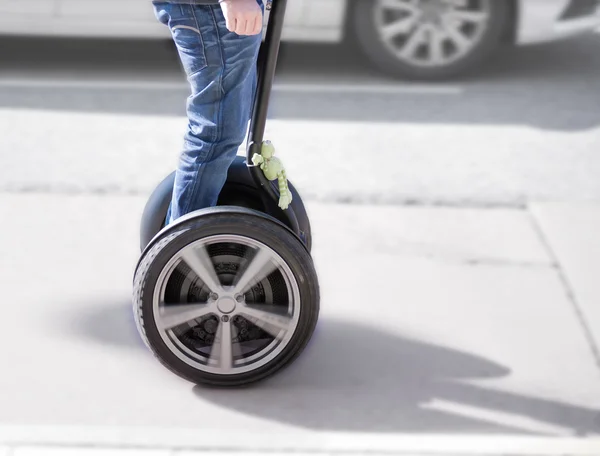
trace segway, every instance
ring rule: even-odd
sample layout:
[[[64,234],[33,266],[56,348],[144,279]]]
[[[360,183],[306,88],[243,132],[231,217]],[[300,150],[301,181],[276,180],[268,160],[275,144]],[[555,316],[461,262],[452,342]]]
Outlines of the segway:
[[[165,221],[173,190],[175,171],[166,177],[153,191],[142,214],[140,238],[141,256],[135,269],[133,300],[134,314],[138,330],[147,347],[166,368],[190,382],[215,386],[241,386],[265,379],[279,372],[298,357],[312,337],[319,314],[319,285],[311,254],[311,226],[299,193],[275,165],[278,177],[269,176],[269,163],[274,164],[271,144],[263,139],[269,102],[279,50],[287,0],[276,0],[266,6],[270,14],[257,68],[258,76],[245,157],[239,155],[229,169],[228,177],[215,207],[194,211],[167,225]]]

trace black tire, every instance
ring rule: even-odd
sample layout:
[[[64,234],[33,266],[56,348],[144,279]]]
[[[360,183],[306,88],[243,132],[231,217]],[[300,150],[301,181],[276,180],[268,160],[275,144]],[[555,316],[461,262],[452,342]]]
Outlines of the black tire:
[[[249,172],[245,163],[245,157],[236,156],[228,171],[228,177],[218,199],[217,206],[238,206],[255,210],[271,215],[287,225],[289,223],[281,210],[274,201],[268,200],[266,207],[262,198],[263,189],[257,187]],[[163,229],[168,208],[171,201],[175,176],[175,171],[164,178],[152,192],[143,211],[140,229],[140,250],[143,252],[152,239]],[[310,253],[312,246],[312,237],[310,221],[304,204],[297,190],[290,180],[288,184],[293,196],[291,207],[299,223],[300,233]]]
[[[378,0],[353,0],[350,7],[349,26],[347,30],[347,38],[360,49],[367,59],[383,72],[397,78],[412,80],[434,81],[448,79],[466,74],[485,61],[490,58],[501,42],[506,31],[511,14],[510,6],[508,0],[489,0],[491,20],[475,45],[463,56],[447,65],[426,67],[400,60],[400,58],[394,55],[379,37],[374,17],[374,11]]]
[[[154,355],[164,366],[177,375],[193,383],[221,387],[237,387],[251,384],[265,379],[277,373],[287,366],[299,356],[311,338],[316,325],[319,313],[319,284],[311,256],[299,239],[278,223],[267,219],[259,214],[254,215],[230,213],[222,213],[202,215],[200,210],[197,216],[167,232],[144,254],[137,267],[134,279],[133,306],[136,323],[141,336],[147,346]],[[181,360],[164,342],[155,323],[153,306],[154,294],[161,272],[178,251],[194,242],[210,236],[224,234],[237,235],[260,242],[276,252],[291,271],[297,284],[300,298],[298,323],[289,341],[279,354],[265,364],[249,372],[223,375],[210,373],[194,367]]]

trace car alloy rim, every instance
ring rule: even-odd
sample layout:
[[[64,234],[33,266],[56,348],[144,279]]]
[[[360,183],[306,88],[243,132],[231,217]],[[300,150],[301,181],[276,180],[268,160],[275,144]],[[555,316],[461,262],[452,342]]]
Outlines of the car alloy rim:
[[[207,373],[225,375],[241,374],[257,369],[271,361],[285,349],[297,328],[300,314],[300,296],[298,284],[290,268],[275,251],[259,241],[239,235],[218,235],[201,239],[184,247],[171,258],[159,275],[153,298],[154,321],[163,341],[178,358],[190,366]]]
[[[481,39],[487,28],[491,17],[490,2],[499,0],[374,0],[374,20],[380,38],[387,48],[400,60],[413,66],[426,67],[438,67],[445,66],[460,59],[469,53]]]

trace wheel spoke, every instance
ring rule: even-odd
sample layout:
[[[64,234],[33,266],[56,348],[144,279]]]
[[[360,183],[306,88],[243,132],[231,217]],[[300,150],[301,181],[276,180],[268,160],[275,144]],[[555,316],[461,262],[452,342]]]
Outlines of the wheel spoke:
[[[208,304],[179,304],[175,305],[160,306],[158,324],[160,330],[169,330],[175,327],[205,316],[212,313],[212,306]]]
[[[413,15],[408,17],[402,18],[388,24],[382,27],[381,31],[381,35],[383,39],[389,41],[395,38],[396,36],[408,34],[415,26],[417,22],[416,17]]]
[[[404,0],[381,0],[381,7],[385,9],[392,10],[402,11],[407,12],[416,13],[418,12],[418,8],[414,2],[408,2]]]
[[[442,22],[444,32],[450,41],[451,40],[454,43],[456,47],[461,53],[465,51],[470,47],[472,43],[462,33],[458,24],[453,20],[449,20],[446,16]]]
[[[189,266],[200,279],[212,292],[219,293],[222,289],[219,278],[217,277],[214,266],[204,246],[201,246],[196,248],[184,251],[182,258],[185,263]]]
[[[407,41],[404,47],[400,52],[400,56],[406,59],[412,58],[415,52],[420,45],[424,42],[427,32],[427,28],[424,26],[420,26],[411,36]]]
[[[231,371],[233,367],[233,348],[232,331],[231,320],[225,321],[220,321],[215,340],[219,340],[219,342],[214,343],[211,351],[210,360],[214,362],[218,360],[217,364],[222,371]]]
[[[488,19],[487,13],[479,11],[457,10],[452,10],[445,13],[447,17],[453,20],[453,21],[474,23],[478,24],[484,22]]]
[[[434,64],[443,64],[444,60],[444,50],[443,45],[445,37],[446,37],[444,33],[438,29],[434,27],[432,27],[430,32],[429,49],[430,52],[429,57],[430,62]]]
[[[260,309],[246,305],[241,308],[238,313],[244,316],[255,319],[257,321],[252,321],[255,325],[259,327],[275,337],[278,336],[281,330],[288,331],[291,324],[291,319],[288,315],[283,315],[265,310]]]
[[[277,268],[276,266],[272,261],[270,253],[265,249],[259,249],[248,265],[235,285],[233,290],[234,294],[244,294],[249,287],[261,281]]]
[[[463,8],[468,6],[468,0],[445,0],[446,2],[447,3],[455,7],[459,7]]]

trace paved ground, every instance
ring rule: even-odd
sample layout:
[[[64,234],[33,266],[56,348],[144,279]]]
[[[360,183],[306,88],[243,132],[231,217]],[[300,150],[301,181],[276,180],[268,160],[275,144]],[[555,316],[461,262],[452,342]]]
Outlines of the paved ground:
[[[323,313],[315,336],[305,355],[285,373],[249,390],[224,392],[195,387],[172,376],[148,355],[137,335],[130,310],[131,276],[138,257],[138,221],[148,191],[174,166],[184,122],[182,107],[187,92],[168,55],[150,52],[142,45],[92,48],[76,43],[14,42],[0,50],[0,212],[5,222],[0,235],[0,285],[4,301],[0,349],[0,456],[69,455],[63,445],[162,449],[153,454],[195,454],[183,452],[302,452],[465,455],[598,455],[600,427],[600,292],[595,275],[600,267],[600,222],[597,143],[600,113],[594,94],[599,90],[598,36],[503,54],[474,78],[441,85],[417,85],[386,81],[337,49],[287,48],[268,131],[307,202],[316,236],[314,254],[322,285]],[[376,202],[381,205],[339,205],[340,201]],[[71,452],[86,456],[80,447]]]
[[[589,438],[600,434],[600,372],[597,355],[599,336],[596,304],[599,292],[585,268],[600,261],[594,240],[584,244],[585,233],[597,232],[599,208],[537,205],[532,212],[509,209],[475,209],[337,206],[317,203],[308,205],[316,234],[314,255],[322,284],[323,311],[318,330],[305,356],[283,374],[249,390],[223,392],[192,386],[168,374],[142,347],[131,318],[130,295],[132,269],[137,258],[137,223],[144,200],[136,197],[81,196],[4,194],[0,199],[0,212],[14,220],[3,228],[0,252],[6,323],[0,335],[0,357],[9,369],[0,377],[0,443],[121,443],[202,448],[230,444],[237,448],[285,449],[285,442],[298,449],[343,449],[353,441],[359,449],[414,450],[446,442],[446,450],[494,451],[516,438]],[[414,438],[435,435],[442,439],[419,440]],[[582,240],[579,245],[568,245],[573,238]],[[587,223],[568,223],[576,218]]]

